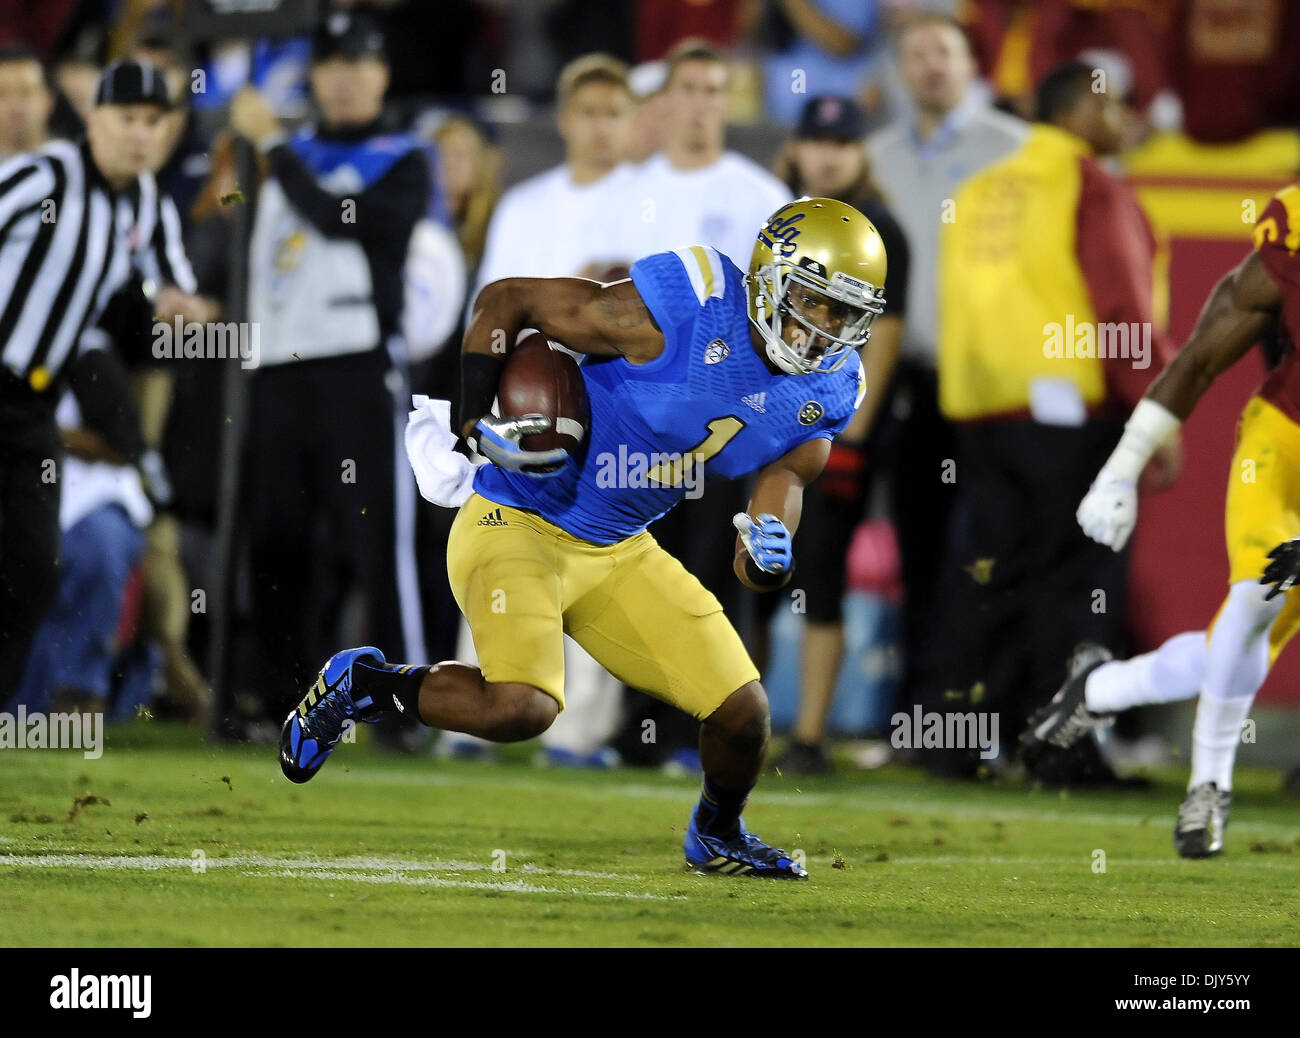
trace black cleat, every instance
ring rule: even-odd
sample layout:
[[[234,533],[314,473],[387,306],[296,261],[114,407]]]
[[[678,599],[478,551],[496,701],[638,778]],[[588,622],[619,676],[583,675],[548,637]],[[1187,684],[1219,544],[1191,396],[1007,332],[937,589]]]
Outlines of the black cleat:
[[[1206,858],[1222,853],[1224,834],[1228,821],[1231,798],[1231,791],[1220,791],[1214,781],[1197,785],[1189,790],[1180,806],[1174,836],[1174,844],[1179,854],[1186,858]]]
[[[774,763],[774,768],[783,775],[799,775],[808,776],[833,774],[834,768],[831,760],[822,747],[800,742],[792,739]]]
[[[1113,658],[1109,650],[1095,643],[1085,642],[1078,645],[1067,666],[1067,679],[1061,688],[1045,706],[1032,715],[1019,741],[1022,758],[1028,759],[1039,755],[1046,746],[1068,749],[1091,731],[1111,723],[1115,714],[1095,714],[1086,707],[1085,690],[1087,677],[1098,667]]]

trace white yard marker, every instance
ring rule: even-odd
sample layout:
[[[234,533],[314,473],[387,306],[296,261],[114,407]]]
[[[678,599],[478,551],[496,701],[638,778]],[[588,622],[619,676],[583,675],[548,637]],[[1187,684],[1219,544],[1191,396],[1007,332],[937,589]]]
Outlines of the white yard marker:
[[[491,889],[517,893],[664,901],[687,900],[686,895],[667,895],[625,890],[588,890],[537,885],[520,879],[480,880],[442,878],[427,873],[492,872],[489,863],[448,860],[419,861],[380,857],[362,857],[331,859],[239,855],[205,858],[205,870],[235,869],[246,875],[273,878],[311,878],[354,882],[471,889]],[[150,872],[174,870],[192,873],[193,859],[188,857],[140,856],[104,856],[62,853],[33,855],[0,854],[0,866],[57,869],[77,868],[98,871],[133,871]],[[528,863],[513,870],[524,875],[643,881],[643,876],[569,869],[546,869]]]

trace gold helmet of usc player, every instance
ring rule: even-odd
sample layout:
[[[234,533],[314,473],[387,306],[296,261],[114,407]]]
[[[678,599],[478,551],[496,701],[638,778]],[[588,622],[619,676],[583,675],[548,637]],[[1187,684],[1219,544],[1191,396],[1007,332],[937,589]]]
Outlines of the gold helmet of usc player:
[[[872,322],[883,310],[887,260],[884,244],[874,224],[854,208],[834,199],[804,197],[787,204],[769,217],[758,234],[746,278],[749,317],[764,339],[768,358],[781,370],[791,374],[837,371],[846,362],[851,351],[867,343]]]

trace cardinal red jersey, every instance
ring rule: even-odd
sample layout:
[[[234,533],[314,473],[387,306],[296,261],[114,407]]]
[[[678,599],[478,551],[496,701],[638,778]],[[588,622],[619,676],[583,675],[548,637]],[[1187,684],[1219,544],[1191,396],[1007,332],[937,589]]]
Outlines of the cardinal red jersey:
[[[1300,186],[1291,185],[1275,195],[1256,224],[1253,240],[1261,260],[1281,290],[1283,298],[1283,358],[1261,387],[1258,395],[1275,406],[1294,422],[1300,425],[1300,356],[1295,345],[1300,339]]]

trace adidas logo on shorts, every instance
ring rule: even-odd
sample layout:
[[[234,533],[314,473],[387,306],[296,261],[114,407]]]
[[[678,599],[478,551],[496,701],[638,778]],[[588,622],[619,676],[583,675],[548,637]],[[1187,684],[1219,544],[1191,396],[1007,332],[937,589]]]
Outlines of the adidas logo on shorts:
[[[500,508],[491,511],[478,521],[477,525],[482,526],[502,526],[509,525],[508,521],[503,518]]]

